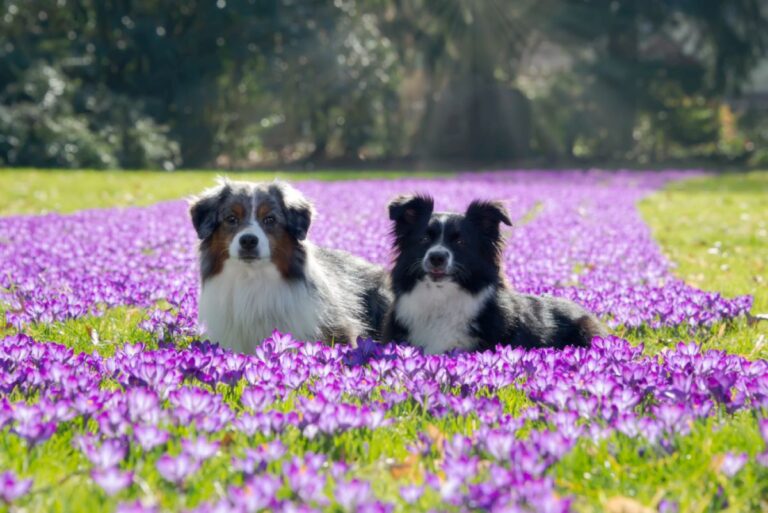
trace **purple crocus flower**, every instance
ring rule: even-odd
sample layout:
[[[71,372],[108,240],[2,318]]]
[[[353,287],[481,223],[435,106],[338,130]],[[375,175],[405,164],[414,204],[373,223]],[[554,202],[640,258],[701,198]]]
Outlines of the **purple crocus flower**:
[[[57,425],[52,422],[42,422],[36,419],[34,420],[27,420],[20,422],[13,428],[13,432],[25,439],[29,446],[33,447],[51,438],[57,429]]]
[[[181,442],[184,453],[200,463],[215,455],[219,447],[219,442],[212,442],[203,437],[199,437],[194,439],[183,439]]]
[[[115,513],[158,513],[160,509],[156,506],[152,505],[146,505],[139,501],[135,501],[127,503],[122,503],[117,506]]]
[[[254,412],[260,412],[274,401],[274,395],[272,391],[264,389],[263,387],[256,386],[252,386],[244,389],[241,395],[240,399],[245,407]]]
[[[273,507],[277,502],[275,497],[277,492],[281,486],[281,480],[271,475],[260,475],[247,480],[242,488],[230,487],[228,493],[228,497],[234,507],[247,512],[258,511]]]
[[[106,439],[100,446],[96,446],[88,444],[83,444],[84,453],[94,466],[99,469],[106,469],[114,467],[124,459],[127,453],[127,446],[124,441],[117,439]]]
[[[348,512],[352,512],[356,511],[357,507],[370,499],[371,493],[370,484],[366,482],[355,479],[347,482],[341,482],[336,485],[334,494],[334,498],[343,509]]]
[[[92,470],[91,475],[92,479],[110,496],[114,495],[131,484],[133,480],[133,472],[122,471],[114,467],[102,470]]]
[[[136,442],[141,446],[144,451],[149,451],[156,447],[164,444],[168,441],[169,437],[168,433],[159,429],[154,426],[146,426],[139,425],[134,426],[133,433]]]
[[[8,471],[0,474],[0,500],[6,503],[10,503],[22,497],[28,493],[32,485],[32,479],[20,479],[13,473]]]
[[[196,460],[185,454],[180,455],[175,457],[165,454],[158,459],[156,466],[162,477],[167,480],[178,485],[184,482],[187,477],[197,471],[199,464]]]
[[[233,422],[233,427],[247,436],[252,436],[263,429],[264,425],[263,418],[260,414],[255,415],[247,413],[243,413]]]
[[[678,513],[679,509],[679,505],[676,502],[664,499],[659,503],[658,508],[659,513]]]
[[[156,394],[152,391],[142,387],[130,389],[127,394],[129,418],[133,422],[140,422],[152,425],[156,424],[159,420],[160,413],[159,404],[159,400]]]
[[[491,456],[498,460],[505,460],[509,459],[512,448],[515,442],[515,437],[514,433],[506,432],[499,430],[492,430],[485,435],[484,440],[485,448]]]
[[[413,485],[409,485],[400,488],[400,496],[405,502],[409,504],[413,504],[419,500],[419,498],[423,495],[424,489],[422,486]]]
[[[760,433],[767,447],[768,447],[768,418],[763,418],[758,421],[758,425]]]
[[[370,501],[358,505],[356,509],[356,513],[390,513],[394,510],[394,506],[390,504],[386,504],[379,501]]]
[[[734,454],[730,452],[724,454],[719,470],[728,477],[733,477],[738,473],[748,460],[748,456],[746,453]]]

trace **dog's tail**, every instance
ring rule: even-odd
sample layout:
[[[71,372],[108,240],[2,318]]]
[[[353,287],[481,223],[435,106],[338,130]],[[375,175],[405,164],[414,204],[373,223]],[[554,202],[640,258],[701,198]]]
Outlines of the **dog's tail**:
[[[577,319],[576,323],[580,336],[580,345],[582,346],[589,347],[594,337],[606,337],[609,333],[605,326],[596,318],[592,315],[585,315]]]

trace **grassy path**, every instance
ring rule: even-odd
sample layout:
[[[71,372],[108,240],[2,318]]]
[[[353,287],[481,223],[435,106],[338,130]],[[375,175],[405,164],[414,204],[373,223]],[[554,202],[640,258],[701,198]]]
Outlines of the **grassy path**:
[[[734,174],[705,177],[674,183],[641,203],[640,210],[665,254],[677,266],[675,273],[690,285],[706,290],[717,291],[726,296],[749,294],[754,297],[753,313],[768,313],[768,205],[768,172],[754,172],[747,174]],[[768,321],[763,321],[751,326],[743,319],[731,325],[718,327],[712,332],[695,338],[709,345],[752,358],[768,358]],[[669,333],[658,333],[652,338],[662,338]]]
[[[160,201],[175,199],[195,194],[211,186],[217,176],[228,175],[235,179],[264,181],[279,178],[294,180],[340,180],[356,178],[399,178],[405,176],[434,176],[438,173],[381,171],[261,172],[229,173],[221,171],[182,171],[169,173],[145,171],[57,171],[35,170],[0,170],[0,216],[16,214],[36,214],[48,212],[70,212],[87,208],[100,208],[149,205]]]

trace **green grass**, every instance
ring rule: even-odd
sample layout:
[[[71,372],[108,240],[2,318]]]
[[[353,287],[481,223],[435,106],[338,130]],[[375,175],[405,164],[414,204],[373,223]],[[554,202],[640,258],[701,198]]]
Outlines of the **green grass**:
[[[622,434],[615,434],[598,444],[584,439],[555,466],[554,473],[559,485],[565,490],[579,497],[577,505],[582,512],[642,513],[656,510],[662,500],[678,502],[680,512],[704,512],[727,511],[732,512],[765,511],[768,506],[768,470],[755,462],[754,455],[764,448],[754,415],[750,413],[740,413],[723,422],[717,416],[694,423],[690,434],[674,438],[670,453],[658,447],[651,447],[641,438],[630,438]],[[734,479],[727,478],[720,470],[721,457],[727,452],[748,454],[751,458]],[[611,499],[615,502],[633,503],[651,509],[611,509]]]
[[[563,491],[577,496],[576,507],[581,512],[644,513],[655,511],[662,499],[680,502],[680,512],[749,511],[768,511],[768,472],[751,459],[734,480],[726,479],[718,470],[718,461],[725,452],[747,452],[752,456],[763,448],[754,415],[742,414],[735,417],[718,417],[694,424],[691,434],[676,441],[676,451],[670,454],[645,450],[643,441],[616,435],[601,443],[583,441],[555,467],[555,476]],[[674,183],[642,201],[638,208],[665,254],[676,265],[675,274],[693,286],[731,296],[749,294],[754,296],[753,313],[768,313],[768,217],[765,205],[768,200],[768,171],[746,174],[713,175]],[[647,354],[653,354],[680,341],[695,340],[706,349],[720,349],[752,359],[768,357],[768,321],[750,324],[743,318],[695,332],[669,328],[658,330],[618,330],[618,334],[636,343],[644,342]]]
[[[639,209],[663,251],[676,266],[675,274],[691,285],[706,290],[717,291],[728,297],[746,294],[754,296],[753,314],[768,313],[768,178],[768,172],[754,172],[746,174],[728,174],[704,177],[673,183],[664,190],[645,199]],[[647,331],[638,336],[630,334],[629,339],[642,340],[650,347],[662,347],[679,338],[695,339],[707,347],[722,349],[751,358],[768,358],[768,321],[757,322],[750,326],[746,320],[741,319],[730,323],[716,326],[711,330],[690,334],[680,334],[673,330]]]
[[[447,173],[400,171],[363,171],[266,172],[183,171],[173,172],[133,171],[61,171],[0,169],[0,215],[23,214],[38,214],[50,212],[70,212],[82,209],[149,205],[160,201],[187,197],[213,185],[217,176],[229,176],[234,179],[266,181],[281,178],[292,180],[341,180],[361,177],[370,178],[401,178],[407,176],[447,176]]]
[[[662,499],[680,502],[680,511],[703,513],[713,511],[768,511],[768,470],[757,466],[752,459],[734,479],[727,479],[718,468],[724,452],[748,452],[751,456],[763,449],[753,414],[721,415],[693,424],[691,434],[674,440],[675,452],[647,448],[643,440],[616,435],[598,443],[583,439],[552,471],[561,493],[576,496],[575,508],[582,512],[637,513],[655,511]],[[690,284],[727,295],[752,294],[755,298],[754,312],[768,312],[767,223],[764,204],[768,198],[768,172],[745,175],[712,176],[676,183],[644,200],[639,207],[666,255],[677,264],[676,273]],[[164,173],[0,171],[0,214],[70,211],[85,208],[145,204],[191,194],[211,184],[215,172]],[[472,433],[477,425],[475,416],[430,418],[414,402],[405,402],[392,412],[398,419],[394,425],[376,431],[360,430],[329,439],[321,437],[310,442],[290,428],[281,437],[296,455],[312,450],[352,461],[357,474],[372,478],[376,492],[382,499],[397,500],[399,486],[422,480],[425,471],[433,469],[441,454],[414,458],[407,449],[423,431],[436,438]],[[59,432],[43,446],[28,451],[14,435],[0,433],[0,468],[36,476],[35,492],[25,506],[25,511],[99,511],[113,502],[82,473],[86,462],[71,446],[73,431]],[[109,355],[126,342],[142,342],[156,348],[151,336],[138,327],[145,313],[140,309],[124,307],[106,311],[102,316],[28,327],[24,331],[38,340],[54,340],[79,350]],[[160,450],[141,460],[134,458],[137,488],[151,494],[166,508],[192,507],[215,493],[213,482],[239,484],[230,467],[230,456],[264,441],[260,438],[228,433],[227,450],[207,463],[181,493],[162,481],[153,466]],[[743,319],[693,333],[678,329],[618,331],[619,335],[646,346],[646,353],[653,354],[682,340],[696,340],[708,348],[719,348],[751,358],[768,358],[768,321],[750,326]],[[506,412],[516,416],[531,403],[526,397],[511,387],[498,393]],[[293,175],[289,178],[336,179],[361,176],[351,172]],[[439,497],[430,491],[418,504],[419,511],[439,507]],[[223,391],[227,401],[237,404],[242,385]],[[274,174],[242,174],[243,178],[270,179]],[[289,408],[292,395],[274,408]],[[179,427],[172,434],[182,436],[191,428]],[[116,499],[126,498],[129,492],[121,492]],[[403,176],[383,172],[375,176]],[[12,330],[0,327],[0,336]],[[411,510],[402,503],[399,511]],[[77,431],[94,429],[91,424]]]

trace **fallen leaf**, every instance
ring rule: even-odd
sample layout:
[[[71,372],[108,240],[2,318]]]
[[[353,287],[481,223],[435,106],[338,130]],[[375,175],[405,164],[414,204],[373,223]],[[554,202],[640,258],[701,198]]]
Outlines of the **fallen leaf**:
[[[90,338],[93,345],[97,346],[100,344],[100,340],[98,332],[92,327],[90,326],[86,326],[86,330]]]
[[[605,504],[605,513],[656,513],[654,509],[645,506],[636,500],[628,497],[621,496],[617,496],[608,500]]]
[[[389,467],[390,474],[396,479],[406,479],[410,481],[417,482],[421,474],[420,467],[420,458],[418,454],[414,453],[411,453],[401,462],[393,464]]]
[[[765,336],[762,334],[760,334],[755,342],[754,348],[750,354],[750,357],[753,357],[759,353],[762,349],[765,344]]]
[[[444,453],[443,455],[446,440],[446,436],[433,424],[428,424],[426,427],[426,433],[432,441],[433,448],[438,454],[438,461],[442,461]]]
[[[234,444],[236,440],[235,439],[234,435],[231,433],[227,432],[221,440],[220,442],[222,447],[229,447]]]

